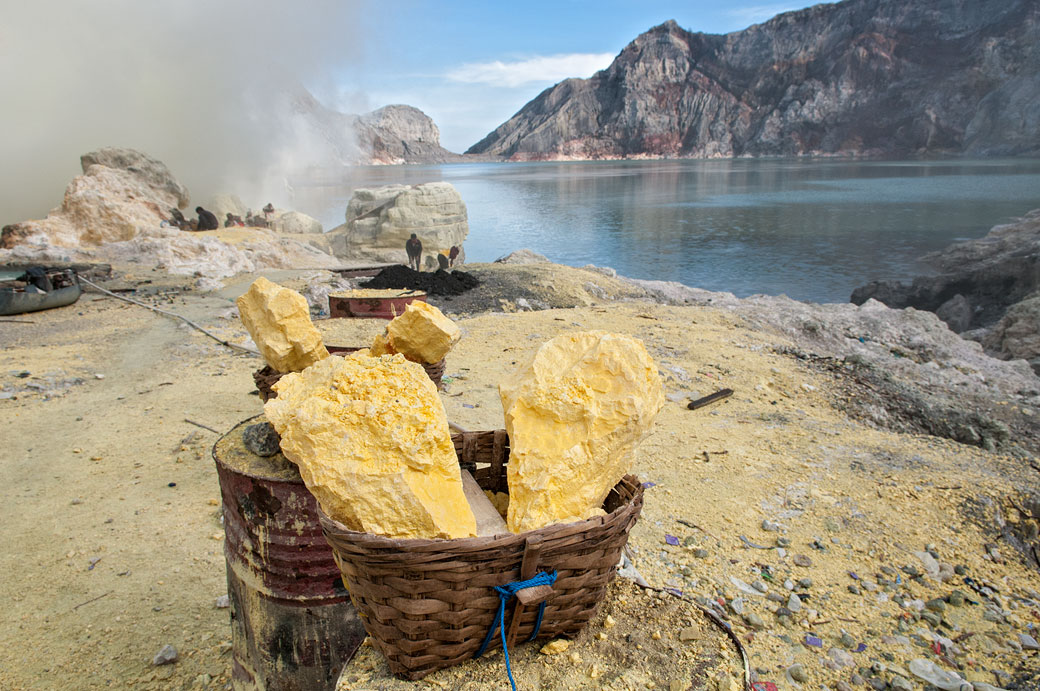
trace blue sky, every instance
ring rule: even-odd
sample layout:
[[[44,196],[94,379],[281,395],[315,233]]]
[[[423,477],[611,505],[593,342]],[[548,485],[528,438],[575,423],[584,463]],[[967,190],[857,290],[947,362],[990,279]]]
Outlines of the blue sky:
[[[335,70],[326,84],[311,85],[327,105],[348,112],[362,112],[393,103],[411,104],[427,113],[440,128],[442,145],[458,153],[473,145],[546,88],[568,77],[587,77],[606,66],[634,38],[651,27],[672,19],[687,30],[726,34],[766,20],[782,12],[810,6],[812,2],[765,3],[750,1],[721,2],[701,0],[650,2],[611,0],[592,2],[569,0],[521,2],[428,2],[405,0],[360,12],[355,26],[343,32],[344,40],[351,42],[349,59]]]

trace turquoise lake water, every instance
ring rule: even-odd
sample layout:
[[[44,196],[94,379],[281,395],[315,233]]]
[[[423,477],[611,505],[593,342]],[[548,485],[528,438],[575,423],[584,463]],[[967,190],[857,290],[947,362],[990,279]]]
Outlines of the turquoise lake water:
[[[757,293],[779,294],[814,302],[846,302],[854,288],[874,279],[908,279],[929,271],[918,258],[958,240],[982,237],[988,230],[1040,206],[1040,159],[878,162],[799,160],[750,160],[539,163],[486,163],[358,168],[322,184],[294,181],[296,208],[321,220],[327,229],[341,224],[353,188],[396,183],[407,184],[444,180],[456,186],[468,208],[470,231],[465,246],[468,261],[490,261],[519,248],[528,248],[562,264],[610,266],[629,277],[675,281],[710,290],[732,292],[741,297]]]

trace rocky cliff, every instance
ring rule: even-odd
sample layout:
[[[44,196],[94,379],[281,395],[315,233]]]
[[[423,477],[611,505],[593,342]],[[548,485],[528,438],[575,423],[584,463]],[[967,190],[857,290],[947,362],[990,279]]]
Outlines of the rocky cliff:
[[[937,269],[936,275],[913,278],[912,283],[890,282],[873,282],[855,289],[850,300],[858,306],[873,298],[895,309],[909,307],[934,312],[955,331],[982,343],[991,355],[1004,359],[1027,359],[1040,374],[1040,208],[1015,222],[994,227],[982,238],[954,245],[922,258]]]
[[[461,156],[440,147],[438,128],[433,121],[419,109],[406,105],[389,105],[361,115],[343,113],[327,108],[301,87],[292,94],[292,111],[302,127],[308,130],[314,137],[328,146],[328,151],[337,163],[349,165],[416,163],[432,163],[461,160]]]
[[[588,79],[569,79],[545,91],[466,153],[489,153],[520,160],[541,159],[690,156],[709,157],[801,155],[860,155],[899,156],[944,153],[983,155],[1008,155],[1040,152],[1040,5],[1035,0],[849,0],[782,14],[765,23],[723,36],[689,32],[670,21],[639,36],[620,53],[611,66]]]

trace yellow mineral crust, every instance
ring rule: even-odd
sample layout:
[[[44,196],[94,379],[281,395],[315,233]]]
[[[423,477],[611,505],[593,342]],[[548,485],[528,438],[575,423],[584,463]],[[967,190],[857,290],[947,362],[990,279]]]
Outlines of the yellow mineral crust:
[[[241,320],[266,361],[274,369],[283,373],[299,371],[320,360],[327,358],[329,354],[324,345],[320,333],[310,320],[308,305],[305,298],[298,293],[260,277],[250,286],[249,290],[236,300]]]
[[[450,437],[447,418],[435,387],[421,366],[398,355],[375,357],[357,353],[344,357],[327,358],[300,372],[282,377],[274,387],[278,395],[265,404],[264,413],[280,435],[283,454],[298,465],[304,482],[327,514],[353,530],[399,538],[456,538],[476,535],[476,523],[463,492],[460,469]]]
[[[508,527],[513,532],[523,532],[555,523],[579,521],[597,514],[610,489],[630,470],[634,448],[648,432],[663,403],[662,387],[656,364],[638,339],[599,330],[559,336],[542,345],[520,369],[500,383],[499,387],[511,449],[507,473],[509,490]]]
[[[462,335],[459,327],[434,306],[421,301],[414,301],[406,306],[405,311],[390,322],[387,327],[387,335],[391,349],[402,354],[409,360],[434,364],[443,359]]]

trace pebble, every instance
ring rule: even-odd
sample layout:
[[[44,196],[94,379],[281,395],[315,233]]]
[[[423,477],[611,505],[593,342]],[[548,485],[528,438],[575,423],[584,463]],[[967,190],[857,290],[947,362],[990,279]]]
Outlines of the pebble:
[[[890,684],[892,691],[915,691],[914,686],[907,680],[900,676],[896,675],[891,679]]]
[[[153,659],[152,665],[157,666],[169,664],[176,662],[178,659],[178,652],[172,645],[168,645],[163,646]]]
[[[786,579],[783,584],[785,589],[790,591],[794,589],[794,582],[789,579]]]
[[[797,663],[790,666],[787,670],[787,674],[794,680],[801,683],[804,683],[808,681],[808,675],[803,665],[799,663]]]
[[[965,602],[965,594],[960,590],[953,590],[948,597],[949,604],[952,606],[957,607],[963,606]]]
[[[968,572],[966,566],[962,565],[957,565],[953,568],[956,575],[964,575]]]
[[[735,614],[740,615],[744,614],[744,600],[740,598],[736,598],[731,600],[729,604],[730,608]]]
[[[776,546],[782,548],[786,548],[791,545],[791,541],[788,537],[779,536],[776,540]]]
[[[854,638],[847,632],[843,632],[840,639],[840,642],[842,646],[848,649],[852,649],[858,646]]]
[[[810,558],[805,555],[797,554],[793,556],[793,563],[797,566],[807,568],[812,566],[812,562]]]
[[[941,613],[945,611],[946,607],[946,602],[939,598],[935,598],[926,602],[924,606],[930,611],[935,612]]]
[[[700,548],[693,551],[693,556],[697,558],[706,558],[709,554],[707,549]]]
[[[701,640],[703,637],[699,629],[695,627],[689,627],[681,630],[679,637],[681,641],[686,642],[690,641]]]
[[[802,588],[807,589],[811,588],[813,584],[812,578],[803,577],[798,580],[798,586]]]
[[[259,456],[264,457],[272,456],[280,451],[280,438],[269,421],[247,426],[243,432],[243,442],[247,449]]]
[[[751,583],[752,588],[762,593],[768,593],[768,588],[766,584],[759,580],[756,580]]]
[[[750,612],[744,615],[744,621],[749,627],[755,630],[762,630],[767,627],[764,621],[757,613]]]
[[[768,532],[779,532],[780,528],[779,524],[778,524],[767,519],[763,519],[761,526],[761,530]]]
[[[828,650],[828,656],[841,667],[855,667],[855,662],[851,654],[844,650],[835,647]]]
[[[847,586],[847,591],[854,595],[860,595],[860,588],[853,584]]]
[[[1028,650],[1033,651],[1040,650],[1040,645],[1034,637],[1028,634],[1019,633],[1018,638],[1024,650]]]
[[[853,688],[847,682],[843,681],[838,681],[835,686],[835,691],[853,691]]]
[[[786,601],[784,597],[776,593],[769,592],[766,596],[767,600],[778,603],[782,603]]]
[[[215,608],[222,609],[230,607],[230,601],[229,596],[226,594],[220,596],[216,598],[215,603]]]
[[[567,650],[570,644],[570,641],[566,639],[556,639],[544,645],[539,651],[542,655],[553,655],[561,653]]]
[[[791,612],[796,613],[802,610],[802,602],[800,598],[795,594],[791,593],[788,599],[787,603],[787,607]]]

